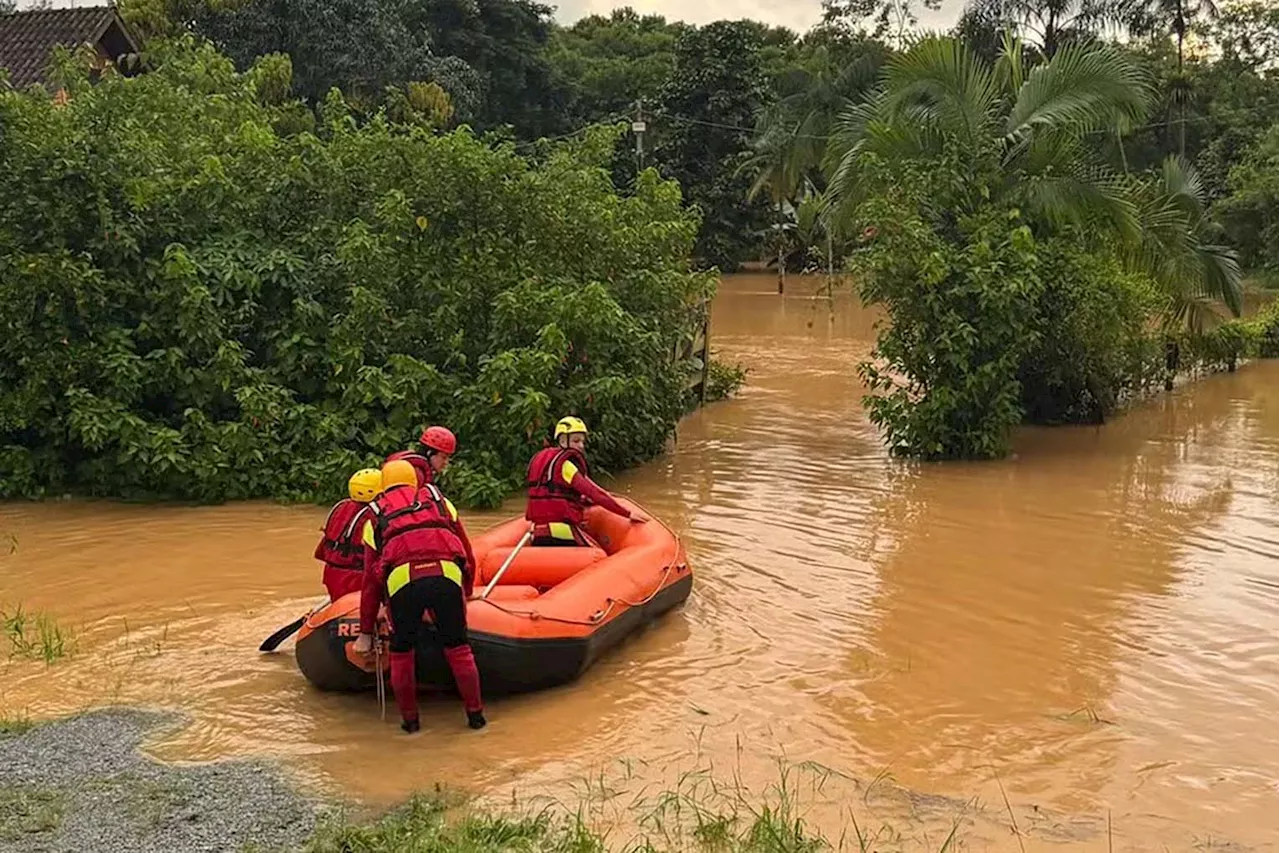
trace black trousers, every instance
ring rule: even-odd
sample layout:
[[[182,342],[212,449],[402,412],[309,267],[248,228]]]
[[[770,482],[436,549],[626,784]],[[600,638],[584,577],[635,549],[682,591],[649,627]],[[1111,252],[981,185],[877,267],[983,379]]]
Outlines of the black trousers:
[[[443,576],[428,576],[412,580],[393,595],[389,601],[393,629],[389,645],[392,652],[406,652],[414,649],[419,633],[423,629],[422,620],[424,611],[429,609],[434,619],[438,638],[444,649],[464,645],[468,642],[466,623],[465,600],[460,585]]]

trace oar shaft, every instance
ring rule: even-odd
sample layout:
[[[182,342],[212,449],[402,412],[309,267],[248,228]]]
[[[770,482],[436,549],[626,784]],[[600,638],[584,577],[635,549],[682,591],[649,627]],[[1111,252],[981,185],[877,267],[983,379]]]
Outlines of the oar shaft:
[[[531,525],[516,546],[509,555],[493,578],[482,593],[480,597],[482,599],[486,598],[512,563],[515,557],[522,548],[533,536],[533,526]]]

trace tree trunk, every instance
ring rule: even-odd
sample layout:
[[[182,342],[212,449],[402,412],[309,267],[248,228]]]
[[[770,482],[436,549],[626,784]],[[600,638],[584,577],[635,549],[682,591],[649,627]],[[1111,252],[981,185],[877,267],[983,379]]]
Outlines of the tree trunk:
[[[777,202],[777,230],[776,234],[777,244],[778,276],[778,294],[784,293],[785,279],[785,264],[783,234],[783,204],[780,197]]]
[[[1178,65],[1179,83],[1182,87],[1179,99],[1179,153],[1182,158],[1186,158],[1186,101],[1189,95],[1189,89],[1184,74],[1184,53],[1185,21],[1181,0],[1179,0],[1175,24],[1178,43]]]

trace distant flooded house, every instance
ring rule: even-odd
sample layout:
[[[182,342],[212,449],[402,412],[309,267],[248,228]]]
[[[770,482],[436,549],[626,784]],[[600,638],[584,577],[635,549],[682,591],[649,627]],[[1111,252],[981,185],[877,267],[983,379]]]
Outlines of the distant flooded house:
[[[77,8],[45,8],[0,14],[0,68],[7,72],[8,85],[20,90],[34,83],[48,83],[49,66],[56,48],[62,46],[73,51],[85,45],[95,53],[91,72],[95,79],[107,67],[114,66],[123,74],[133,74],[140,45],[112,6],[96,6]],[[64,99],[65,95],[60,88],[57,97]]]

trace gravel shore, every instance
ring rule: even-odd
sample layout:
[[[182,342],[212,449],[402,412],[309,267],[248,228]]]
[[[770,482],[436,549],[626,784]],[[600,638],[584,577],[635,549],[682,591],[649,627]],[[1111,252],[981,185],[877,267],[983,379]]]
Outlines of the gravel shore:
[[[162,765],[139,753],[138,746],[154,727],[176,722],[177,716],[114,707],[40,725],[22,733],[0,738],[0,852],[49,853],[91,853],[205,851],[275,850],[292,848],[310,835],[324,806],[298,795],[278,769],[260,762],[230,761],[187,767]]]

